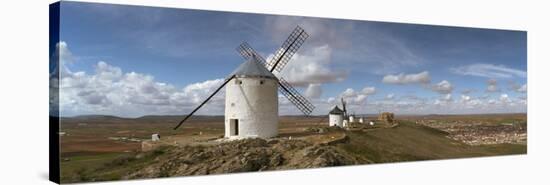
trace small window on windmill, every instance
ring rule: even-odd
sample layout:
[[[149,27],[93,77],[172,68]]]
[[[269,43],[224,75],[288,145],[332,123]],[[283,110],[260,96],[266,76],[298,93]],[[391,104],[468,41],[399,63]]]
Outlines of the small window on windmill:
[[[264,80],[260,80],[260,85],[264,84]]]
[[[231,103],[231,107],[234,107],[235,105],[235,103]]]
[[[242,84],[242,81],[240,80],[235,80],[235,84]]]

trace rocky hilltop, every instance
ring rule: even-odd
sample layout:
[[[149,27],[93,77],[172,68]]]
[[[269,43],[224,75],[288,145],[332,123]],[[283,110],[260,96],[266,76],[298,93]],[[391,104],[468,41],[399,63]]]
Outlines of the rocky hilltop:
[[[130,173],[125,177],[126,179],[177,176],[200,175],[254,171],[262,171],[282,169],[293,169],[348,165],[369,163],[369,161],[361,160],[330,144],[314,144],[301,140],[276,139],[267,141],[263,139],[255,138],[257,139],[249,139],[233,141],[211,146],[192,146],[170,147],[161,147],[151,153],[163,153],[155,158],[153,164],[146,167]]]

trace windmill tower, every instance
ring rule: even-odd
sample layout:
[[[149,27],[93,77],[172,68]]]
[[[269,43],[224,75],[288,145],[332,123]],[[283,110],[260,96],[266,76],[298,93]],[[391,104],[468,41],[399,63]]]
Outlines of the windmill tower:
[[[257,61],[254,56],[239,66],[231,75],[235,77],[226,85],[225,112],[225,137],[244,136],[254,136],[266,138],[272,137],[277,135],[278,123],[278,96],[277,89],[278,87],[277,78]]]
[[[224,83],[217,89],[202,103],[183,119],[174,129],[176,129],[180,126],[226,85],[225,111],[225,138],[242,138],[257,137],[266,138],[273,137],[278,135],[278,91],[282,94],[300,110],[304,115],[309,115],[315,107],[282,77],[278,77],[273,74],[274,71],[280,72],[308,37],[308,35],[301,27],[297,26],[280,48],[275,53],[273,58],[268,62],[245,42],[240,45],[237,50],[246,61],[227,77]]]
[[[337,106],[333,106],[335,107],[329,112],[329,126],[334,126],[343,127],[343,121],[344,117],[343,116],[344,112]]]

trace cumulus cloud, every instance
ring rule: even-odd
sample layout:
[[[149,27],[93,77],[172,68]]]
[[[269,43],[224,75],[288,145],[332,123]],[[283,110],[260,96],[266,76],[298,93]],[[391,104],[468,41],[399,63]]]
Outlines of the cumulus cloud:
[[[360,97],[358,92],[347,89],[340,94],[347,95],[348,108],[350,112],[365,113],[377,113],[383,111],[387,111],[394,112],[398,114],[447,114],[451,113],[455,114],[500,113],[511,113],[526,112],[527,106],[527,101],[525,96],[513,97],[507,94],[505,95],[481,95],[479,96],[462,94],[457,96],[450,94],[443,94],[431,97],[422,97],[412,94],[401,96],[397,96],[391,93],[381,97],[368,97],[369,100],[360,103],[356,102]],[[328,107],[339,104],[339,97],[329,98],[325,105],[331,105],[324,107]]]
[[[352,88],[348,88],[339,95],[338,97],[343,98],[347,101],[352,105],[357,105],[365,103],[368,97],[375,94],[376,92],[376,88],[374,87],[366,86],[360,91],[356,91]]]
[[[55,57],[66,64],[73,63],[74,61],[74,57],[68,48],[68,46],[66,42],[65,41],[61,41],[56,44],[56,50],[54,54],[54,58]]]
[[[323,45],[311,49],[311,50],[299,53],[296,53],[293,57],[292,61],[287,64],[281,73],[276,75],[284,77],[290,84],[297,86],[305,87],[311,84],[318,84],[340,82],[347,78],[347,72],[340,70],[331,69],[330,67],[332,50],[329,45]],[[269,55],[268,60],[273,57],[273,55]]]
[[[444,95],[443,95],[439,98],[435,100],[434,104],[437,105],[447,105],[451,103],[452,103],[453,99],[451,94],[446,94]]]
[[[449,82],[446,80],[444,80],[440,82],[436,84],[435,83],[432,87],[432,90],[441,94],[448,94],[452,92],[453,90],[453,85]]]
[[[183,92],[184,96],[193,98],[191,100],[195,103],[199,103],[204,99],[204,95],[215,91],[224,81],[224,79],[215,79],[213,80],[208,80],[201,82],[193,83],[188,85],[183,88]]]
[[[349,97],[353,97],[357,95],[357,93],[352,88],[348,88],[343,92],[341,93],[340,97],[348,98]]]
[[[352,31],[351,24],[334,29],[330,22],[325,21],[322,19],[311,18],[305,19],[298,17],[285,17],[277,16],[275,17],[269,17],[265,18],[266,24],[264,28],[269,35],[271,35],[273,42],[282,43],[287,37],[289,32],[293,30],[296,25],[300,25],[309,35],[308,39],[300,49],[293,56],[290,62],[285,67],[281,73],[275,75],[284,77],[291,85],[302,87],[307,87],[311,84],[320,84],[340,82],[346,79],[349,73],[345,70],[332,67],[332,57],[334,48],[341,48],[350,45],[345,33]],[[267,56],[268,62],[273,56],[273,54]]]
[[[500,98],[499,99],[501,102],[506,103],[510,102],[510,98],[509,98],[508,94],[501,94]]]
[[[447,101],[452,101],[452,95],[450,94],[445,94],[442,98],[442,100]]]
[[[419,73],[413,74],[405,74],[403,73],[395,75],[387,75],[383,77],[382,81],[383,83],[392,84],[404,85],[405,84],[429,84],[431,81],[430,75],[428,71],[424,71]]]
[[[104,61],[100,61],[94,66],[95,70],[93,74],[88,74],[82,71],[67,73],[61,76],[60,85],[60,111],[65,114],[71,115],[84,114],[106,114],[124,116],[138,116],[150,114],[185,114],[201,102],[217,88],[223,83],[224,79],[207,80],[207,81],[190,84],[180,89],[170,84],[156,81],[153,76],[134,72],[129,72],[125,73],[118,67],[110,65]],[[223,91],[209,102],[218,106],[209,106],[214,113],[220,113],[223,108]]]
[[[461,95],[461,102],[467,102],[471,100],[471,97],[466,95]]]
[[[476,63],[478,64],[473,64],[465,66],[455,67],[457,68],[451,68],[451,72],[461,75],[477,76],[481,77],[494,78],[511,78],[515,77],[526,78],[527,74],[526,71],[521,70],[507,67],[503,65],[499,65],[480,63]]]
[[[515,90],[518,92],[524,93],[527,92],[527,84],[525,84],[523,85],[517,89]]]
[[[56,44],[54,53],[53,54],[50,59],[50,65],[54,65],[53,67],[53,71],[51,71],[50,78],[56,78],[53,80],[57,80],[56,76],[60,74],[66,74],[71,72],[69,68],[67,67],[75,62],[75,58],[72,53],[69,49],[67,43],[63,41],[61,41]]]
[[[321,97],[322,93],[322,89],[320,84],[310,84],[307,88],[305,92],[305,96],[310,98],[317,99]]]
[[[509,81],[509,90],[510,90],[520,93],[526,93],[527,91],[527,84],[525,84],[521,85],[515,82],[511,81]]]
[[[499,92],[500,90],[497,85],[497,81],[494,79],[490,79],[487,81],[487,85],[486,92]]]
[[[372,95],[376,93],[376,88],[374,87],[370,87],[366,86],[368,87],[363,88],[361,91],[362,94],[367,95]]]
[[[471,96],[462,94],[460,99],[458,103],[462,104],[463,107],[467,109],[473,109],[477,107],[480,108],[478,107],[484,103],[479,99],[476,99]]]

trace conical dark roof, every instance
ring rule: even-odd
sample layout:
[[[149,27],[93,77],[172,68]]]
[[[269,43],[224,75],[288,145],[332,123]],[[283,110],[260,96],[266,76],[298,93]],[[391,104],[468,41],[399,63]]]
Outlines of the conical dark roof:
[[[343,112],[338,106],[334,106],[334,108],[328,113],[331,114],[343,114]]]
[[[236,70],[232,72],[230,76],[234,75],[238,77],[260,77],[271,78],[276,79],[276,77],[269,71],[263,66],[263,64],[254,57],[249,57],[251,58],[239,66]]]

